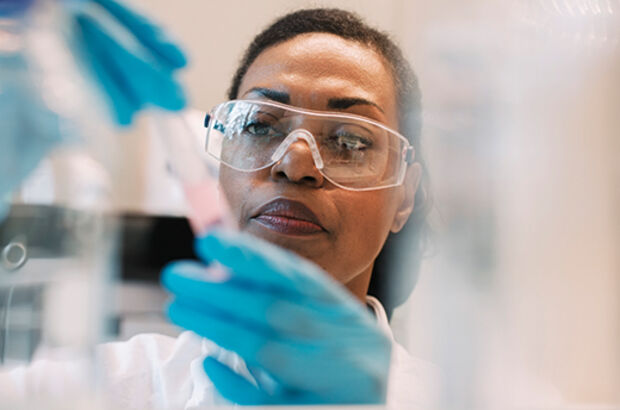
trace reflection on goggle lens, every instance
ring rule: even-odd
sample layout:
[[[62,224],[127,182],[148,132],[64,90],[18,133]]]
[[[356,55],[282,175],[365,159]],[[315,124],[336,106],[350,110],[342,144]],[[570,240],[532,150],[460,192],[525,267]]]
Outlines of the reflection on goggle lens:
[[[403,136],[380,123],[359,116],[339,113],[312,111],[273,102],[240,100],[226,102],[214,108],[204,121],[208,129],[206,146],[208,153],[226,165],[238,170],[251,172],[268,167],[280,160],[290,145],[299,140],[306,142],[317,168],[329,181],[342,188],[352,190],[367,190],[387,188],[400,185],[403,181],[407,164],[413,162],[413,148]]]

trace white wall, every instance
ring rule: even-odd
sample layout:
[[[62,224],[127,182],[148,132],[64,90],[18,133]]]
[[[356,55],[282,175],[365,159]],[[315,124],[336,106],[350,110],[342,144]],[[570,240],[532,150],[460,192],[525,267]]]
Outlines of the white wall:
[[[149,10],[160,21],[174,33],[191,56],[191,63],[185,75],[194,106],[206,110],[226,99],[226,91],[243,52],[255,35],[272,21],[279,16],[302,7],[317,6],[333,6],[353,10],[368,18],[372,23],[391,31],[400,32],[400,2],[382,2],[370,0],[311,1],[303,0],[244,1],[240,0],[222,1],[188,0],[171,1],[167,0],[140,0],[134,2],[145,10]]]

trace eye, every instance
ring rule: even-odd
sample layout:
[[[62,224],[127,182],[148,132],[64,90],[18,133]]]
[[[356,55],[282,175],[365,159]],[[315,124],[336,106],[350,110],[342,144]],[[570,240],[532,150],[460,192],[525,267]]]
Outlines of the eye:
[[[333,148],[345,151],[363,151],[369,149],[372,145],[372,140],[358,133],[347,131],[338,131],[329,137],[329,145]]]
[[[278,135],[278,117],[270,113],[263,111],[258,111],[252,113],[246,117],[245,123],[243,128],[243,132],[252,136],[261,137]]]
[[[257,136],[267,136],[273,133],[273,129],[271,125],[264,122],[255,121],[250,123],[245,126],[244,131],[252,135]]]

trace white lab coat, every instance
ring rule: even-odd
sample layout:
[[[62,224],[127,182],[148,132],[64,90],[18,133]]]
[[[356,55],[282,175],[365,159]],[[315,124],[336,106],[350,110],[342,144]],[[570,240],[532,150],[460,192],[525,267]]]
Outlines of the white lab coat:
[[[202,360],[208,355],[214,356],[242,375],[250,377],[245,364],[239,356],[189,332],[185,332],[176,338],[157,334],[141,334],[127,341],[102,344],[96,350],[96,360],[100,385],[106,407],[118,409],[149,409],[158,408],[189,409],[216,404],[229,404],[218,393],[202,369]],[[28,397],[55,397],[59,399],[78,395],[88,375],[80,363],[41,357],[28,367],[21,367],[0,375],[0,402]],[[411,357],[401,345],[393,341],[393,345],[388,395],[389,409],[426,409],[435,408],[438,390],[438,372],[432,364]],[[380,327],[393,338],[384,309],[376,298],[368,297],[367,303],[374,311]]]

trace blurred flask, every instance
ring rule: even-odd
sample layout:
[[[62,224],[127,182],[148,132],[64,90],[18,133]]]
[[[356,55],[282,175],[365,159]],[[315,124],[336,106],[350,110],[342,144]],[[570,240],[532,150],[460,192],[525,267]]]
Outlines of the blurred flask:
[[[0,141],[3,152],[0,178],[4,211],[0,215],[0,372],[13,371],[41,359],[64,361],[75,368],[76,386],[62,389],[76,397],[63,397],[63,406],[83,406],[78,396],[91,397],[96,390],[95,345],[106,339],[108,332],[109,283],[115,269],[115,223],[109,212],[112,198],[111,180],[116,180],[116,137],[109,134],[96,94],[73,57],[67,39],[71,25],[58,1],[36,0],[19,2],[0,1],[0,114],[5,132]],[[11,408],[55,408],[52,393],[24,383],[20,397],[28,397],[28,403],[11,403]],[[7,399],[2,397],[2,407],[7,406]]]

